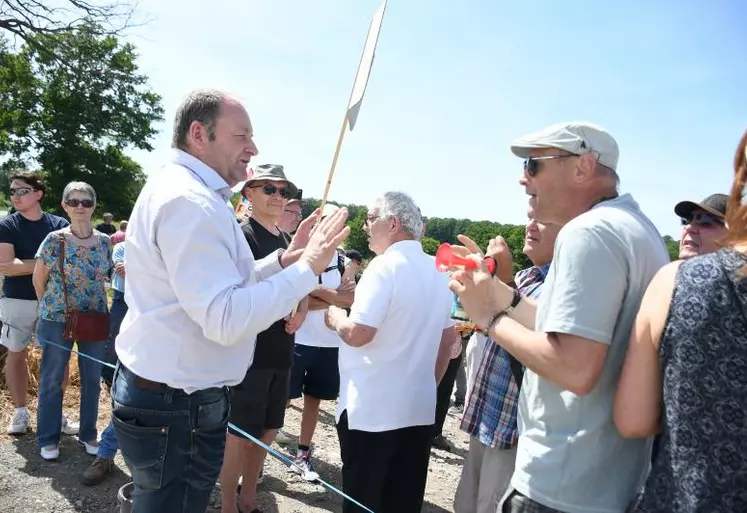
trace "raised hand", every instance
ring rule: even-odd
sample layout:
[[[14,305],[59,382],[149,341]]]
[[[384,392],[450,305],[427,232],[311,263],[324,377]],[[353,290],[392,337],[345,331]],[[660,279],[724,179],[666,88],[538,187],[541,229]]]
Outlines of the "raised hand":
[[[300,257],[300,259],[304,261],[311,267],[315,274],[319,275],[324,271],[341,243],[346,240],[350,233],[350,228],[345,225],[348,215],[347,209],[343,207],[332,214],[327,216],[310,232],[310,236]]]

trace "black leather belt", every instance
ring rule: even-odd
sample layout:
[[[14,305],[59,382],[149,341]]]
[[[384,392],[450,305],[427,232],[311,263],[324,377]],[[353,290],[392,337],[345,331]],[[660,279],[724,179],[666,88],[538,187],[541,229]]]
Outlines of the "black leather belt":
[[[148,390],[154,390],[159,391],[169,387],[166,384],[153,381],[147,379],[139,376],[133,373],[134,381],[135,385],[140,388]]]

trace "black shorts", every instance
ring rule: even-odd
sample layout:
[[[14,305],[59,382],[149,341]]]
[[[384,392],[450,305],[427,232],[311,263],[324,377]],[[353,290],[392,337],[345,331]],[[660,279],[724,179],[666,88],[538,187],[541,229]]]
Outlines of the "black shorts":
[[[283,427],[286,407],[289,391],[290,369],[258,369],[250,368],[241,383],[232,388],[233,394],[229,422],[257,438],[261,437],[266,430],[279,429]],[[237,436],[243,436],[230,427],[228,432]]]
[[[339,394],[340,380],[338,362],[339,349],[335,347],[318,347],[296,344],[295,349],[293,366],[291,371],[290,398],[298,398],[303,394],[323,400],[336,400]]]

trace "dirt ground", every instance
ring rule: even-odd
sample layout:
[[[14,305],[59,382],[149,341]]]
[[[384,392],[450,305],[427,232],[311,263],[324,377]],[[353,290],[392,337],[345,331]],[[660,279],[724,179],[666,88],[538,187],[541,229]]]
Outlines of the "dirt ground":
[[[0,442],[0,512],[12,512],[67,513],[71,512],[104,513],[120,512],[116,491],[129,480],[129,473],[120,453],[116,458],[117,469],[100,485],[88,488],[80,484],[79,477],[93,460],[76,442],[74,437],[63,436],[59,461],[50,463],[40,458],[33,431],[19,438],[4,435],[11,410],[6,394],[0,394],[1,429]],[[307,483],[274,458],[268,455],[265,470],[265,480],[259,487],[259,503],[265,513],[341,512],[341,498],[321,485]],[[468,436],[459,430],[457,417],[448,416],[443,432],[454,446],[453,453],[432,449],[423,513],[453,512],[452,503],[468,444]],[[339,448],[334,423],[334,403],[328,402],[323,408],[315,439],[314,466],[322,479],[341,489]],[[300,431],[300,399],[287,410],[285,431],[295,439]],[[108,394],[102,389],[99,420],[100,433],[108,423],[110,407]],[[76,389],[71,389],[65,401],[65,413],[72,419],[78,419]],[[217,488],[206,513],[220,513],[220,500]],[[35,428],[36,404],[31,403],[32,428]],[[295,452],[295,445],[283,450]]]

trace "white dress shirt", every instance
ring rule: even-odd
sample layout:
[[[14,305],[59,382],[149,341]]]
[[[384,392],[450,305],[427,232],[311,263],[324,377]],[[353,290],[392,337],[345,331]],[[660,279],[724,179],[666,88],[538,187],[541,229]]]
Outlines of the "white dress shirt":
[[[121,363],[138,375],[190,393],[207,388],[239,384],[253,359],[257,334],[291,312],[295,304],[312,291],[318,283],[312,269],[302,261],[282,270],[276,252],[256,262],[227,201],[232,195],[230,187],[220,175],[199,160],[180,150],[174,150],[172,161],[149,178],[138,198],[129,221],[127,241],[127,282],[125,300],[129,308],[116,341],[116,351]]]

